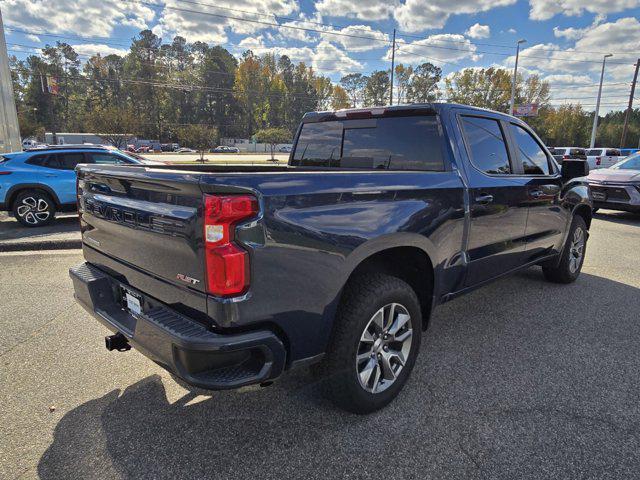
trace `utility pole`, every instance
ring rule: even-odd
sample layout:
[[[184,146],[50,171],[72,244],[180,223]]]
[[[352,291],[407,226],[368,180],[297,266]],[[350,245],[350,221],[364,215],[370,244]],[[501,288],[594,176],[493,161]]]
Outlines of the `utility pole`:
[[[13,91],[13,87],[5,39],[1,13],[0,11],[0,153],[15,151],[19,151],[22,149],[21,144],[17,113]]]
[[[613,56],[612,54],[607,54],[603,56],[603,60],[600,80],[597,98],[595,110],[594,115],[594,119],[591,136],[590,144],[590,148],[594,148],[598,122],[599,110],[601,96],[606,60],[607,58]]]
[[[393,105],[393,96],[394,76],[395,60],[396,38],[396,29],[393,30],[392,53],[391,61],[390,84],[390,105]]]
[[[517,78],[517,72],[520,46],[522,43],[526,43],[526,39],[520,39],[517,43],[516,51],[516,55],[513,75],[511,93],[509,114],[514,115],[515,99],[515,94]]]
[[[629,100],[628,107],[625,114],[625,118],[621,138],[620,144],[620,148],[624,148],[627,134],[629,118],[633,108],[633,103],[638,73],[640,66],[640,57],[635,65],[635,71],[631,87],[630,95]]]

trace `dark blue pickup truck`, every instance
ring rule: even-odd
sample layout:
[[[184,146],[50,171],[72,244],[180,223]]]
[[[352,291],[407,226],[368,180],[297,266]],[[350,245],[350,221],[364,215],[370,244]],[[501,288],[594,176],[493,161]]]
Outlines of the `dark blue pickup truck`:
[[[190,385],[213,390],[268,383],[289,369],[320,362],[330,394],[343,407],[362,414],[383,407],[398,394],[411,372],[433,308],[490,281],[523,268],[539,265],[548,281],[568,283],[576,280],[582,267],[592,211],[584,161],[565,161],[560,169],[545,146],[525,123],[506,114],[453,104],[428,104],[305,114],[298,131],[288,165],[264,167],[200,165],[161,165],[137,166],[85,165],[78,168],[78,197],[85,262],[70,270],[78,302],[114,333],[105,339],[109,350],[135,348]]]

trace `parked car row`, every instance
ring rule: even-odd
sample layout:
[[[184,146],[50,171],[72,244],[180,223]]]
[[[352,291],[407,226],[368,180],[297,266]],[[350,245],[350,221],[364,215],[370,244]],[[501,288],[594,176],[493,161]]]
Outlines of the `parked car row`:
[[[608,168],[614,165],[629,155],[637,151],[636,149],[631,149],[603,148],[605,147],[588,149],[577,147],[550,147],[550,151],[558,163],[562,163],[563,160],[570,159],[579,159],[588,161],[590,170],[594,170],[602,168]]]

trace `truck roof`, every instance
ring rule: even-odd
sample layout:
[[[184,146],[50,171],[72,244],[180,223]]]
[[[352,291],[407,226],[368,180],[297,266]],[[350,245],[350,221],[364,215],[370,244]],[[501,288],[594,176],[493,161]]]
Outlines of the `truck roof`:
[[[361,116],[382,116],[395,113],[424,111],[424,113],[438,113],[456,107],[461,107],[482,112],[486,112],[510,118],[517,118],[502,112],[489,109],[460,104],[454,103],[436,103],[420,103],[386,106],[381,106],[343,109],[339,110],[310,112],[306,113],[303,117],[302,122],[306,123],[351,117],[352,118],[357,118]]]

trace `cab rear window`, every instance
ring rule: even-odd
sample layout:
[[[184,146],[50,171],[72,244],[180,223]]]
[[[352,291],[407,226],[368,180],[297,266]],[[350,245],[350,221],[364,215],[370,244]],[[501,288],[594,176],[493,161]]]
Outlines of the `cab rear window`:
[[[433,115],[421,115],[319,122],[303,124],[292,159],[292,165],[314,167],[396,170],[415,170],[444,171],[443,148],[443,139],[437,117]]]

